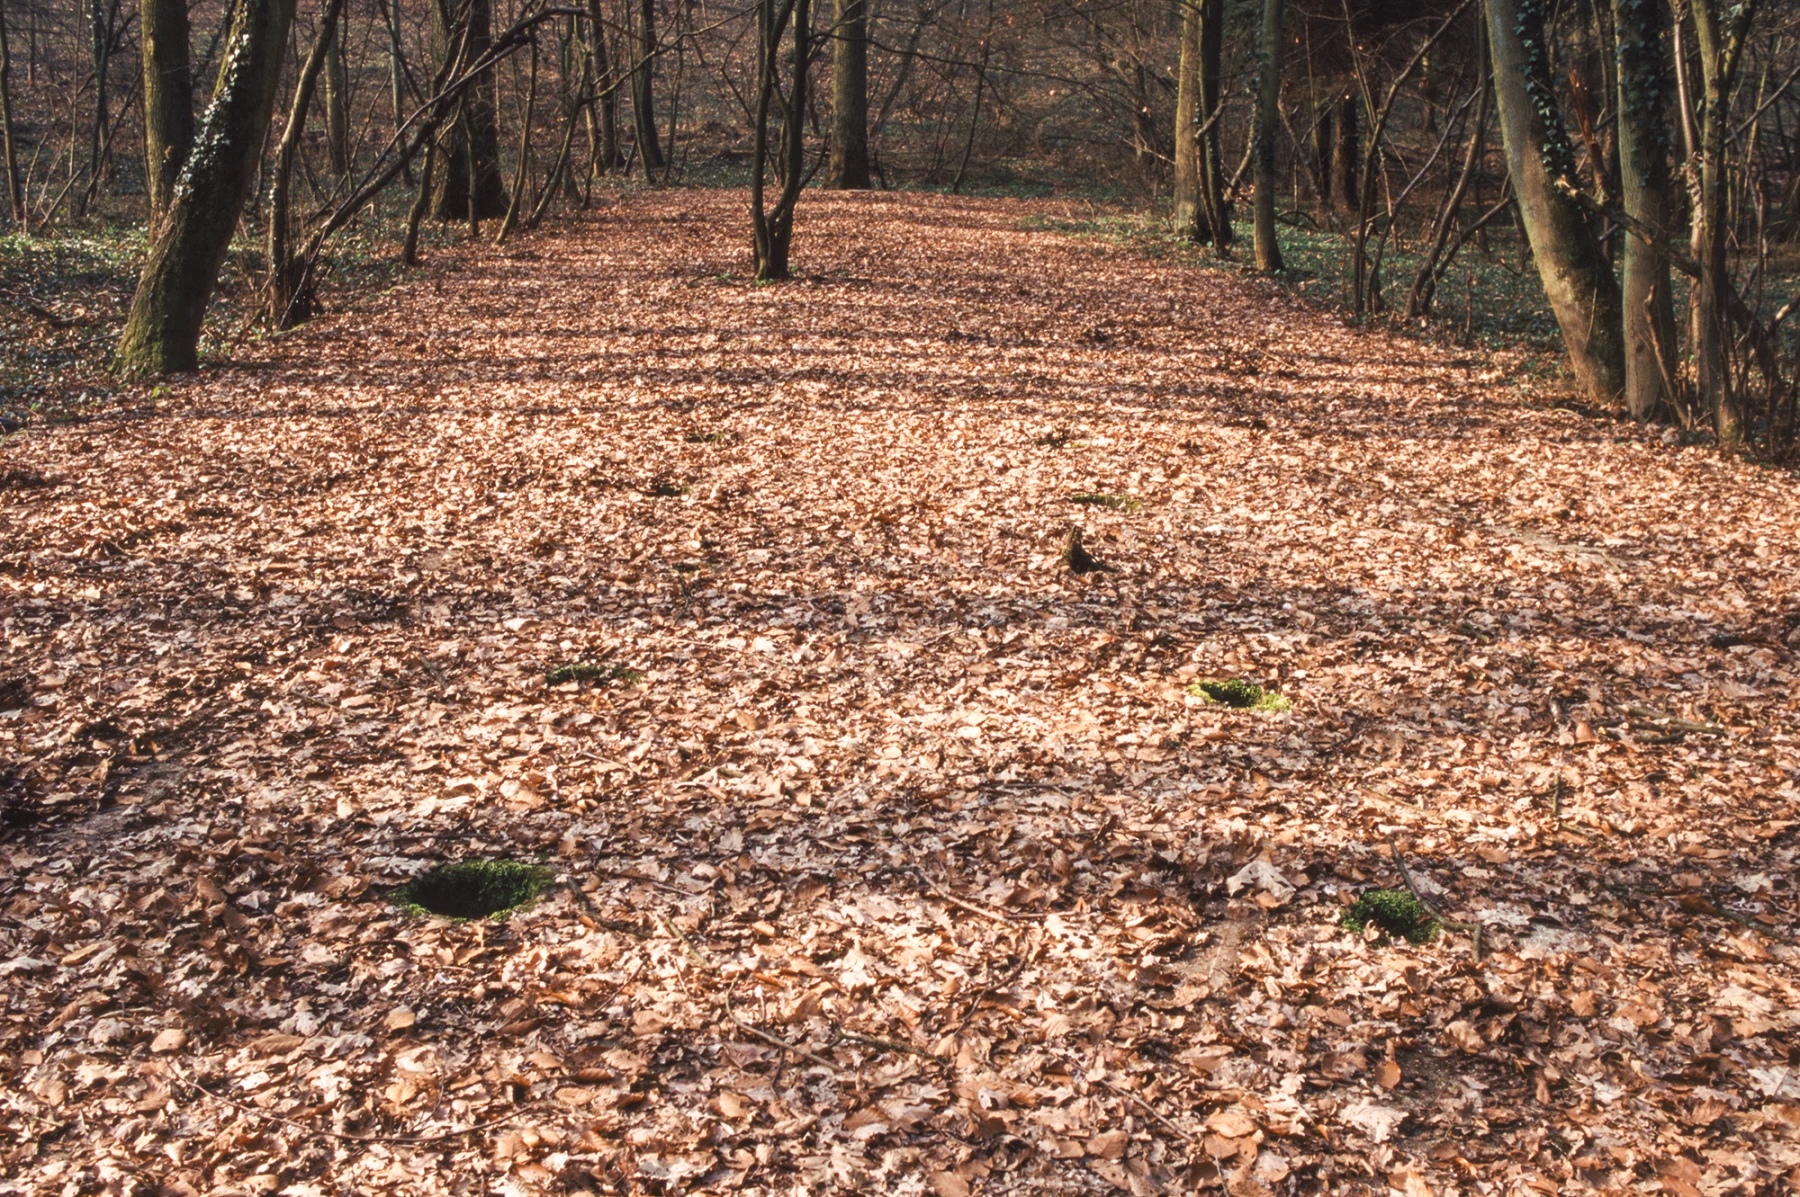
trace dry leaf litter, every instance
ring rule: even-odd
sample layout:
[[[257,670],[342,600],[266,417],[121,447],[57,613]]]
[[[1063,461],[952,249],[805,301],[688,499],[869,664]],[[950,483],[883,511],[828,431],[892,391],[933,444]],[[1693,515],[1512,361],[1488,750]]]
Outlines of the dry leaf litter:
[[[889,195],[807,197],[794,284],[749,286],[740,194],[647,194],[500,251],[472,251],[378,300],[82,425],[28,429],[0,449],[0,759],[13,827],[0,847],[0,1191],[31,1194],[920,1193],[1771,1193],[1800,1178],[1800,993],[1795,976],[1795,480],[1636,427],[1523,404],[1502,360],[1477,360],[1350,329],[1263,283],[1020,229],[1045,204]],[[484,857],[544,862],[558,882],[508,919],[454,922],[406,913],[388,895],[435,863]],[[1404,885],[1395,856],[1452,929],[1423,945],[1342,929],[1341,910],[1365,891]],[[1233,710],[1189,689],[1233,677],[1277,691],[1288,710]],[[1061,557],[1073,526],[1109,571],[1076,576]]]

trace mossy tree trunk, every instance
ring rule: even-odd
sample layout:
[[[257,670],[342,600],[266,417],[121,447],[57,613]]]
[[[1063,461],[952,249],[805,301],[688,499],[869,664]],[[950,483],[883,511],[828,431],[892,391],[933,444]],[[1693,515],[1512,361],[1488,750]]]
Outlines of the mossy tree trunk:
[[[841,190],[865,190],[871,186],[868,134],[868,41],[867,0],[834,0],[833,114],[831,157],[827,176],[831,186]]]
[[[145,130],[146,182],[152,228],[168,209],[179,176],[193,142],[194,124],[187,0],[142,0],[140,7]]]
[[[212,98],[162,224],[157,229],[116,353],[117,368],[129,375],[194,369],[204,315],[257,170],[280,80],[280,68],[294,11],[294,0],[238,0]]]
[[[1624,392],[1624,347],[1620,286],[1577,200],[1563,188],[1575,186],[1574,161],[1550,77],[1543,0],[1486,0],[1489,45],[1503,140],[1517,205],[1543,287],[1557,321],[1574,371],[1586,391],[1596,402],[1612,403]]]

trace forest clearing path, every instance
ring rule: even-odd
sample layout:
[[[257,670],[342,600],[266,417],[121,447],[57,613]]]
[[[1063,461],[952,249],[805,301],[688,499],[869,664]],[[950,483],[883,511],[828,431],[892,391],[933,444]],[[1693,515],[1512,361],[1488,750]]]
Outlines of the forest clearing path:
[[[1800,996],[1792,960],[1798,783],[1794,480],[1629,426],[1524,406],[1491,366],[1343,325],[1269,284],[1022,227],[1055,204],[884,194],[805,197],[792,284],[749,286],[741,194],[668,191],[479,252],[114,416],[9,437],[0,457],[0,778],[46,814],[1,842],[0,1174],[30,1193],[118,1173],[219,1191],[442,1192],[474,1175],[537,1187],[921,1192],[1167,1191],[1226,1175],[1238,1194],[1372,1178],[1412,1193],[1454,1182],[1745,1192],[1800,1164]],[[380,896],[430,864],[461,855],[545,858],[572,882],[500,925],[415,920]],[[1446,913],[1488,929],[1479,964],[1460,933],[1421,946],[1367,942],[1338,929],[1339,902],[1397,878],[1387,836]],[[1236,677],[1275,687],[1290,711],[1231,710],[1188,693],[1189,682]],[[336,1140],[299,1128],[427,1135],[494,1119],[505,1123],[425,1146]],[[1114,572],[1074,577],[1058,558],[1073,523]]]

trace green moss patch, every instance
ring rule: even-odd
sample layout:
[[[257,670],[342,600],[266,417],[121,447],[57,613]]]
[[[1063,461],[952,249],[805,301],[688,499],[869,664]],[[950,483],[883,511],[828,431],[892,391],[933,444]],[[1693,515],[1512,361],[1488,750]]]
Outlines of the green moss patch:
[[[438,865],[393,893],[393,900],[410,913],[464,920],[497,916],[529,904],[555,880],[552,870],[509,860],[460,861]]]
[[[647,675],[642,671],[621,666],[584,661],[578,661],[553,668],[546,672],[546,684],[552,686],[563,685],[572,682],[603,684],[618,682],[628,687],[641,683]]]
[[[1291,708],[1291,701],[1277,692],[1241,678],[1220,680],[1204,680],[1191,683],[1185,688],[1189,694],[1236,709],[1250,709],[1270,711],[1285,711]]]
[[[1372,924],[1385,935],[1404,939],[1416,944],[1423,944],[1434,938],[1440,929],[1440,923],[1410,891],[1403,889],[1381,889],[1367,892],[1343,912],[1340,922],[1349,931],[1360,933]]]
[[[1069,501],[1084,506],[1093,506],[1130,512],[1136,512],[1142,508],[1142,502],[1135,498],[1102,493],[1081,492],[1069,496]]]

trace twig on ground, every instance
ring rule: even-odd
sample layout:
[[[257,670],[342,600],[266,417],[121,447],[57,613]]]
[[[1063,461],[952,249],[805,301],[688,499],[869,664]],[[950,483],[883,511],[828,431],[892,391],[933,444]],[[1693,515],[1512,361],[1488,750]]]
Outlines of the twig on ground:
[[[731,1002],[731,991],[734,986],[726,987],[723,997],[723,1008],[730,1021],[749,1034],[787,1052],[791,1052],[826,1068],[835,1076],[839,1067],[828,1059],[763,1030],[746,1021],[737,1014]]]
[[[1024,912],[1017,914],[995,911],[957,897],[941,887],[920,869],[912,870],[928,888],[941,900],[969,912],[996,922],[1007,923],[1029,922],[1044,918],[1044,914],[1036,912]]]
[[[1472,943],[1472,962],[1479,964],[1481,960],[1482,938],[1483,929],[1479,922],[1465,922],[1448,917],[1436,905],[1426,898],[1416,885],[1392,836],[1386,835],[1387,842],[1404,883],[1416,901],[1435,919],[1444,927],[1470,935]]]

